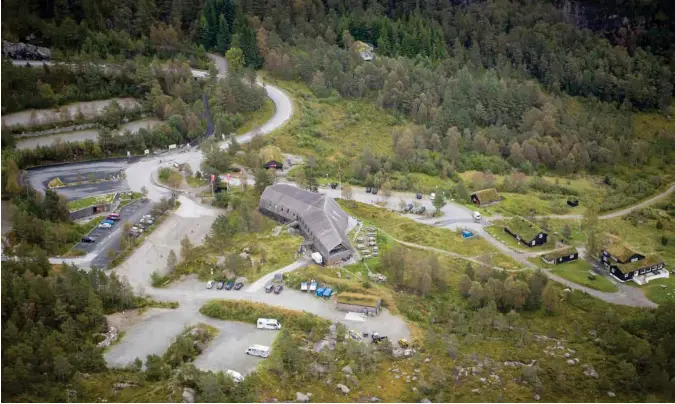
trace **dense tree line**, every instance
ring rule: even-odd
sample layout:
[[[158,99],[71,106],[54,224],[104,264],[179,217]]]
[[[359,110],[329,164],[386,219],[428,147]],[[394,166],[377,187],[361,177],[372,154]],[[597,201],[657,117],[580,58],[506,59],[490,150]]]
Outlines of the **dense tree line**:
[[[101,372],[106,370],[102,350],[95,345],[95,334],[107,331],[107,322],[103,314],[134,307],[133,295],[130,288],[114,275],[108,276],[98,270],[93,270],[88,273],[66,265],[55,275],[51,274],[51,266],[43,253],[3,262],[2,279],[2,378],[2,392],[8,401],[30,401],[39,400],[66,401],[66,386],[77,372]]]
[[[87,63],[80,63],[70,66],[46,66],[42,68],[27,68],[3,61],[2,66],[2,95],[3,113],[9,113],[34,108],[49,108],[70,103],[76,101],[85,101],[118,97],[139,97],[143,95],[143,88],[137,84],[132,71],[124,66],[112,72],[105,72],[103,68]]]

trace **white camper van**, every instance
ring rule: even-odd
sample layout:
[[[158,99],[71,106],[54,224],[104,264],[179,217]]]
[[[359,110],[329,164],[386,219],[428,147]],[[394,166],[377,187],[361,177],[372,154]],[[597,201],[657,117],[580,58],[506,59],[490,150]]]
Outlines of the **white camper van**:
[[[244,377],[241,374],[241,373],[231,370],[227,369],[225,373],[232,378],[235,383],[239,383],[239,382],[243,381]]]
[[[249,347],[246,351],[246,354],[266,358],[268,357],[270,352],[270,347],[261,345],[255,344],[250,346]]]
[[[318,252],[315,252],[311,254],[311,258],[313,259],[316,264],[321,265],[323,264],[323,259],[322,255]]]
[[[281,328],[281,324],[275,319],[259,318],[257,321],[257,328],[260,329],[280,330]]]

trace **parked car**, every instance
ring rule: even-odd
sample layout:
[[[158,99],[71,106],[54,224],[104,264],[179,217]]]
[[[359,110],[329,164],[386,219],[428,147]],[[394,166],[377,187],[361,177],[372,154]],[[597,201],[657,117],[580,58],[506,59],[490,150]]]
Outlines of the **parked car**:
[[[109,229],[113,226],[109,223],[105,222],[101,222],[98,226],[100,228]]]
[[[225,287],[225,289],[229,291],[230,290],[234,287],[234,282],[230,281],[228,281]]]
[[[110,215],[106,217],[106,220],[119,221],[121,217],[117,216]]]
[[[214,281],[213,280],[209,280],[206,285],[207,290],[208,289],[212,289],[214,285]]]
[[[219,281],[217,284],[217,288],[218,290],[222,290],[224,286],[224,282],[223,281]]]
[[[111,226],[115,224],[115,221],[110,219],[107,219],[103,222],[106,223],[107,223],[111,225]]]
[[[237,282],[234,286],[234,290],[239,290],[245,285],[241,282]]]
[[[421,200],[423,197],[422,193],[419,193],[419,191],[416,195],[416,199]]]
[[[431,193],[430,196],[430,200],[432,201],[434,200],[436,195],[435,193]]]
[[[374,195],[376,195],[378,191],[378,189],[374,187],[372,188],[371,189],[371,193]]]
[[[413,204],[408,204],[404,210],[404,212],[409,213],[407,212],[411,212],[414,208]]]
[[[257,328],[260,329],[281,330],[282,326],[279,321],[275,319],[265,318],[258,318],[257,321]]]
[[[371,187],[366,187],[366,193],[370,193],[371,191]]]
[[[267,293],[271,293],[273,291],[274,287],[275,286],[270,284],[265,286],[265,292]]]
[[[231,378],[235,383],[239,383],[244,380],[244,378],[241,374],[241,373],[231,370],[227,369],[229,370],[226,370],[225,374]]]
[[[246,350],[246,354],[254,356],[259,356],[264,358],[268,357],[270,352],[270,347],[256,344],[253,345],[252,345]]]
[[[95,237],[87,236],[85,237],[83,237],[81,241],[85,243],[92,243],[96,241],[96,239]]]
[[[330,186],[332,189],[336,189],[338,185],[337,183],[331,183]]]
[[[111,213],[110,212],[109,217],[117,217],[118,219],[120,218],[120,214],[118,213]]]
[[[283,289],[283,285],[276,285],[274,288],[274,294],[280,294]]]
[[[473,212],[473,214],[472,215],[474,220],[479,221],[481,220],[482,216],[479,212]]]
[[[424,206],[420,206],[418,210],[417,211],[418,214],[422,214],[426,211],[426,207]]]

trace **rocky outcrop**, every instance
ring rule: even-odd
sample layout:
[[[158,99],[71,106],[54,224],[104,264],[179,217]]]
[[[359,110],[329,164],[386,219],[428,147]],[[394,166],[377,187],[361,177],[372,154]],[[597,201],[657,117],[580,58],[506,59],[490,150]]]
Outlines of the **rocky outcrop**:
[[[2,47],[2,53],[5,58],[24,60],[50,60],[51,52],[49,48],[41,47],[29,44],[19,42],[15,43],[3,40]]]

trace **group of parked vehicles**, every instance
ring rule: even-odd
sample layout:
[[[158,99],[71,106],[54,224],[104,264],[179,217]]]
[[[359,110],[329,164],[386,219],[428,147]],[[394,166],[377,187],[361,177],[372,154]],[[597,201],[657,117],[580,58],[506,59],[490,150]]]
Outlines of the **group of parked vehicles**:
[[[224,289],[229,291],[233,289],[235,290],[239,290],[244,287],[244,282],[224,281],[218,281],[217,283],[213,280],[209,280],[206,285],[206,289],[212,289],[215,284],[217,290],[222,290]]]
[[[113,227],[116,223],[116,222],[120,220],[120,214],[118,213],[112,213],[107,216],[105,220],[99,223],[98,227],[101,228],[106,228],[108,229]]]
[[[135,237],[139,237],[146,229],[154,223],[155,219],[153,215],[145,214],[141,219],[141,220],[130,229],[130,234]]]

